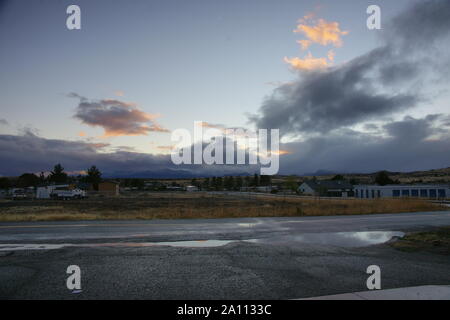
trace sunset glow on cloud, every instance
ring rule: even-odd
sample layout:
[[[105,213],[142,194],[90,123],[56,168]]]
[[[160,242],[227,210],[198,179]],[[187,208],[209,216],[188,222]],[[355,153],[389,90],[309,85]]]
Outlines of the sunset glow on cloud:
[[[297,57],[291,58],[285,57],[284,60],[286,63],[290,64],[293,69],[300,70],[308,71],[326,68],[329,64],[326,58],[316,58],[311,55],[310,51],[306,57],[302,59]]]
[[[302,50],[307,50],[313,43],[318,44],[323,46],[332,45],[335,47],[341,47],[343,43],[342,36],[347,35],[349,31],[343,31],[341,30],[338,22],[329,22],[323,19],[316,19],[315,14],[311,13],[300,19],[296,29],[292,32],[303,34],[307,39],[296,40],[301,47]],[[295,57],[291,58],[285,57],[284,61],[290,65],[294,70],[308,71],[324,69],[333,64],[335,56],[334,50],[329,50],[326,57],[314,57],[310,51],[304,58]]]
[[[313,16],[309,15],[299,20],[299,23],[297,27],[294,31],[294,33],[300,33],[306,36],[307,40],[301,40],[298,42],[302,45],[302,49],[305,50],[313,43],[316,43],[325,46],[330,44],[336,47],[342,46],[342,41],[341,37],[348,34],[348,31],[343,31],[341,30],[338,22],[329,22],[323,19],[314,20]],[[313,24],[309,24],[310,21]]]
[[[150,132],[169,132],[154,121],[160,115],[147,113],[138,109],[136,104],[117,100],[109,99],[90,101],[83,97],[71,94],[72,98],[74,96],[81,99],[74,117],[78,119],[83,123],[93,127],[101,127],[105,130],[103,137],[130,136],[146,135]]]

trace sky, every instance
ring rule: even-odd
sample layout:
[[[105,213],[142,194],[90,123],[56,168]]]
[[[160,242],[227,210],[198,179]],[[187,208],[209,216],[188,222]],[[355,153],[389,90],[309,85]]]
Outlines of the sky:
[[[448,70],[450,58],[450,3],[444,0],[416,1],[412,0],[386,1],[345,0],[341,1],[245,0],[159,0],[130,2],[114,0],[79,1],[49,0],[0,0],[0,175],[7,176],[30,172],[48,171],[59,161],[70,172],[79,172],[94,164],[111,176],[178,176],[252,173],[255,169],[250,166],[174,166],[170,160],[171,132],[181,127],[193,131],[194,121],[203,121],[219,128],[233,127],[279,129],[282,137],[281,174],[304,174],[324,170],[336,172],[371,172],[384,169],[402,171],[448,167],[450,162]],[[81,9],[81,30],[68,30],[66,7],[76,3]],[[369,30],[366,25],[368,6],[373,4],[381,8],[381,30]]]

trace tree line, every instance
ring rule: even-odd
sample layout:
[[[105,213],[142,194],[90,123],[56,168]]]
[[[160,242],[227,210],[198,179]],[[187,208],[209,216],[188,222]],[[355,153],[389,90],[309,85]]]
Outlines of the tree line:
[[[26,187],[35,187],[47,184],[64,184],[77,182],[88,183],[92,184],[95,190],[98,190],[98,185],[102,180],[102,172],[94,165],[86,170],[86,175],[70,176],[66,173],[64,167],[60,164],[56,164],[47,176],[43,171],[38,175],[31,173],[25,173],[14,179],[4,177],[0,177],[0,189],[7,189],[13,187],[17,187],[21,188]]]
[[[203,190],[214,190],[218,191],[223,190],[239,190],[243,187],[252,187],[267,186],[271,185],[271,176],[265,175],[260,175],[254,174],[254,176],[244,176],[246,177],[238,176],[210,177],[204,178],[202,182],[195,178],[191,179],[191,185],[195,186]]]

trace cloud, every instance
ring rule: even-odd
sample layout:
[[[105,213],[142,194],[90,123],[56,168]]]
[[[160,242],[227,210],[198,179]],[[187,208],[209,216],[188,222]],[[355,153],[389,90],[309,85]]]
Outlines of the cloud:
[[[114,94],[119,97],[123,97],[125,95],[124,91],[120,90],[116,90],[115,92],[114,90]]]
[[[280,167],[283,174],[302,173],[311,173],[321,170],[344,173],[349,172],[373,172],[381,170],[404,171],[424,170],[447,167],[450,162],[450,125],[443,127],[444,122],[448,120],[448,115],[439,115],[434,114],[421,118],[406,117],[402,120],[389,122],[382,126],[379,131],[370,133],[346,129],[342,129],[329,134],[309,138],[303,141],[299,141],[286,144],[282,147],[297,152],[280,158]]]
[[[398,121],[391,121],[381,126],[374,127],[375,131],[370,133],[342,128],[332,133],[280,145],[280,174],[301,174],[314,172],[320,169],[336,172],[373,172],[383,169],[395,171],[408,171],[447,167],[450,160],[450,116],[442,114],[431,114],[422,118],[406,117]],[[100,145],[93,143],[42,138],[30,132],[21,135],[0,135],[0,163],[2,163],[0,174],[6,176],[16,176],[26,172],[47,172],[57,163],[62,163],[66,170],[72,172],[79,172],[96,164],[107,177],[191,177],[253,174],[260,171],[257,166],[241,165],[187,165],[175,166],[167,154],[154,155],[135,152],[131,149],[122,147],[112,148],[106,144]]]
[[[244,174],[253,174],[260,171],[258,166],[244,165],[173,165],[169,154],[151,154],[134,152],[130,147],[112,147],[108,144],[102,144],[77,141],[71,141],[55,139],[46,139],[29,132],[21,135],[0,135],[0,164],[0,175],[7,176],[17,176],[25,172],[46,172],[52,169],[56,163],[62,163],[68,172],[79,172],[93,165],[99,166],[105,177],[139,177],[144,178],[149,177],[160,178],[216,176]]]
[[[335,54],[334,50],[329,50],[327,54],[328,60],[332,62],[334,61]]]
[[[270,96],[266,97],[257,114],[250,116],[250,121],[260,128],[279,128],[282,134],[296,137],[321,134],[373,120],[379,120],[394,114],[401,114],[429,100],[428,93],[433,90],[428,84],[448,83],[449,50],[450,10],[450,1],[432,0],[417,3],[398,16],[388,25],[389,29],[380,46],[341,65],[300,74],[298,79],[293,83],[277,87]],[[413,38],[410,29],[418,31]],[[431,78],[438,81],[427,81]]]
[[[284,57],[284,61],[289,64],[290,64],[293,69],[300,70],[304,70],[308,71],[326,68],[328,66],[328,62],[326,58],[314,58],[310,52],[309,53],[304,59],[302,59],[297,57],[291,58]]]
[[[199,123],[200,126],[204,128],[212,128],[222,130],[226,129],[224,128],[226,127],[222,124],[214,124],[207,122],[205,122],[203,121]]]
[[[6,126],[9,125],[8,121],[4,119],[0,119],[0,125]]]
[[[174,146],[172,145],[159,145],[161,146],[156,146],[156,150],[157,149],[164,153],[169,154],[171,153],[174,148]]]
[[[72,92],[69,96],[77,98],[80,100],[74,117],[78,119],[83,123],[93,127],[99,127],[104,128],[104,137],[123,136],[129,136],[146,135],[150,132],[169,132],[156,123],[155,119],[159,115],[147,113],[138,109],[136,104],[113,99],[107,99],[90,101],[86,98]]]
[[[299,23],[294,31],[296,33],[300,33],[304,35],[307,39],[298,41],[301,45],[303,50],[308,49],[311,44],[316,43],[325,46],[330,44],[336,47],[341,47],[343,43],[342,36],[348,35],[348,31],[343,31],[341,30],[338,22],[329,22],[323,19],[316,20],[313,15],[309,15],[299,20]]]
[[[420,100],[415,94],[408,92],[381,93],[374,90],[378,78],[368,78],[369,74],[378,63],[379,59],[383,59],[384,51],[374,51],[351,62],[342,66],[308,74],[295,83],[278,87],[271,96],[267,97],[260,108],[259,113],[249,118],[260,128],[279,128],[282,135],[289,134],[293,135],[309,133],[325,133],[344,126],[351,126],[360,122],[377,118],[381,115],[387,115],[413,107]]]
[[[309,47],[312,43],[312,41],[303,39],[302,40],[298,40],[297,43],[301,45],[302,50],[305,50],[309,48]]]

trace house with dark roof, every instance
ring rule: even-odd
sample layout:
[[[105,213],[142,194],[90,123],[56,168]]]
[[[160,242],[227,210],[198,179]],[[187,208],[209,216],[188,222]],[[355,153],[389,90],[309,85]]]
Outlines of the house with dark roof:
[[[313,180],[309,181],[306,181],[299,186],[298,192],[305,195],[319,196],[334,197],[346,197],[353,196],[353,186],[348,182],[344,180]]]

